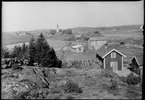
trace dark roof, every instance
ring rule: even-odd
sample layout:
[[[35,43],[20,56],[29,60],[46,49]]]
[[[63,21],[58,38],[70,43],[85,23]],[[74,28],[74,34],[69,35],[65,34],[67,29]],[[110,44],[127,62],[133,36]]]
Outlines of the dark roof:
[[[104,56],[112,50],[115,49],[119,52],[122,53],[120,50],[120,46],[115,44],[112,44],[107,46],[105,45],[104,45],[100,48],[97,50],[97,54],[101,57],[103,58],[103,56]],[[106,47],[107,47],[107,48],[106,49]]]
[[[99,36],[95,37],[89,37],[89,40],[93,41],[96,40],[106,40],[108,38],[101,36],[97,37]]]
[[[130,59],[133,60],[131,59],[136,58],[138,63],[140,64],[138,65],[143,65],[143,55],[135,55]]]

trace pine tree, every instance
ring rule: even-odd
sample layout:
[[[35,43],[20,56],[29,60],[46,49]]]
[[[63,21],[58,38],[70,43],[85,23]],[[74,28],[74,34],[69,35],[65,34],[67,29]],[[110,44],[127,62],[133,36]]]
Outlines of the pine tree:
[[[26,51],[26,47],[25,43],[23,43],[22,48],[22,52],[25,53]]]
[[[35,61],[35,57],[36,53],[35,48],[35,39],[36,38],[32,37],[29,43],[29,55],[30,65],[34,65],[33,64]]]
[[[40,34],[40,35],[37,40],[36,42],[35,49],[36,53],[35,51],[35,61],[42,65],[44,67],[59,67],[61,65],[61,61],[58,60],[55,52],[53,48],[50,47],[45,39],[46,38],[42,35],[44,34]]]

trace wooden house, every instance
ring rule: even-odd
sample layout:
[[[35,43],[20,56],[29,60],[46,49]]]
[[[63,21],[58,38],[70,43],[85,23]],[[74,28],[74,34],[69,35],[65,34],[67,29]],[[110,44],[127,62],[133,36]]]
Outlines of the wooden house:
[[[142,76],[143,72],[143,56],[134,56],[130,59],[129,64],[128,70],[129,69],[133,72],[137,74],[137,75]],[[143,77],[141,77],[141,78],[142,78]]]
[[[102,62],[102,66],[101,67],[102,69],[106,69],[113,70],[115,72],[122,71],[123,69],[123,60],[125,56],[126,58],[126,55],[125,55],[118,50],[114,48],[108,48],[108,47],[104,45],[99,49],[98,48],[97,52],[96,56],[99,61]]]
[[[91,50],[95,49],[95,50],[99,49],[102,45],[106,44],[107,42],[106,38],[101,36],[102,37],[89,37],[88,44],[88,48]]]

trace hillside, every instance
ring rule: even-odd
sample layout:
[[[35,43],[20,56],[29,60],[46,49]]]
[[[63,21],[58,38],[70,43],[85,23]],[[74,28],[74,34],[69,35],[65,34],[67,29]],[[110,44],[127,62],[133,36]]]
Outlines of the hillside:
[[[18,98],[19,99],[23,98],[28,99],[57,99],[86,99],[141,99],[142,93],[141,94],[142,89],[141,86],[130,86],[126,83],[122,81],[121,80],[121,79],[116,73],[104,70],[99,69],[97,66],[93,66],[78,68],[63,68],[59,69],[57,68],[55,69],[41,68],[29,66],[22,66],[22,70],[14,70],[10,69],[2,70],[2,98],[5,99],[13,98],[14,99]],[[46,79],[49,84],[49,89],[44,83],[38,75]],[[31,68],[35,69],[36,74],[32,69]],[[44,73],[47,73],[46,76],[44,76]],[[115,86],[112,82],[116,83],[116,85]],[[116,88],[112,88],[114,85],[115,87]],[[115,80],[113,82],[111,80]],[[68,88],[65,86],[69,86]]]

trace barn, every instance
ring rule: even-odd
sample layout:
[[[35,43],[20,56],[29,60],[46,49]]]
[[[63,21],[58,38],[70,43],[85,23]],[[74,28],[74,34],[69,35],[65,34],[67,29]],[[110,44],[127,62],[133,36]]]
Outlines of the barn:
[[[125,56],[126,58],[126,55],[125,55],[118,50],[113,48],[113,49],[106,48],[108,47],[104,45],[99,49],[97,50],[96,57],[98,60],[102,62],[102,66],[101,67],[102,69],[106,69],[113,70],[115,72],[122,71],[123,69],[123,60]]]

